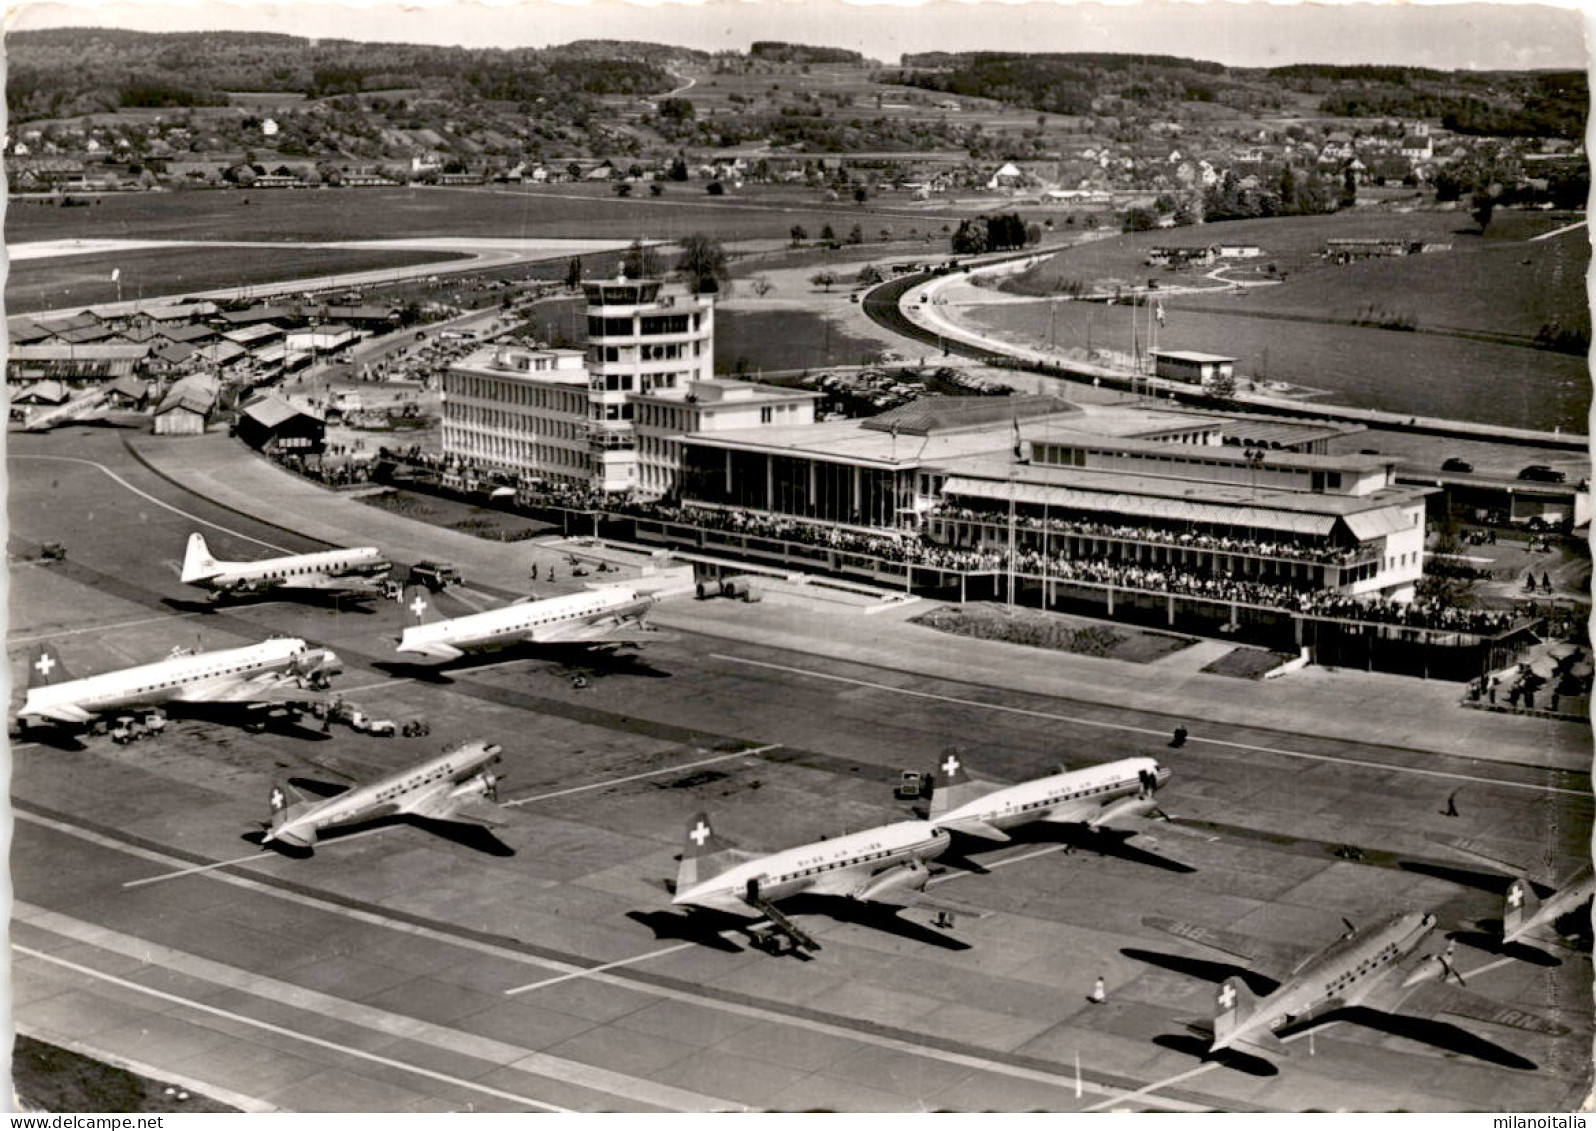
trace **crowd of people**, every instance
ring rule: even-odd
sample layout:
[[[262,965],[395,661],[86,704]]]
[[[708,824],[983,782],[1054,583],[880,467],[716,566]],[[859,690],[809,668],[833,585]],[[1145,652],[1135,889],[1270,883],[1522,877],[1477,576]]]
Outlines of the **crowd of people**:
[[[1097,557],[1081,558],[1025,551],[1015,555],[1014,571],[1025,578],[1070,581],[1245,604],[1350,620],[1492,635],[1508,630],[1516,619],[1511,612],[1465,608],[1422,599],[1406,603],[1307,588],[1287,576],[1244,577],[1210,571],[1161,567]],[[1010,567],[1005,546],[955,547],[910,534],[873,534],[774,514],[642,500],[557,483],[520,487],[516,499],[521,505],[597,510],[827,549],[872,558],[884,563],[970,573],[1006,573]],[[1049,528],[1083,534],[1215,549],[1247,555],[1322,562],[1335,560],[1324,555],[1350,552],[1287,544],[1252,542],[1221,536],[1048,519]],[[417,451],[393,452],[383,449],[383,455],[446,471],[469,471],[458,463]],[[984,519],[992,515],[946,507],[935,514],[945,518]]]
[[[1468,608],[1422,599],[1401,603],[1382,598],[1357,598],[1334,592],[1320,592],[1311,595],[1301,607],[1301,611],[1327,617],[1435,629],[1493,635],[1506,631],[1519,619],[1512,611]]]
[[[1242,555],[1270,557],[1333,565],[1347,564],[1363,552],[1361,547],[1299,542],[1282,542],[1240,538],[1210,533],[1142,526],[1136,526],[1050,516],[1043,518],[1027,515],[1016,515],[1016,528],[1023,530],[1047,530],[1053,532],[1212,550]],[[931,519],[946,519],[1007,525],[1007,514],[962,508],[942,507],[932,512]]]

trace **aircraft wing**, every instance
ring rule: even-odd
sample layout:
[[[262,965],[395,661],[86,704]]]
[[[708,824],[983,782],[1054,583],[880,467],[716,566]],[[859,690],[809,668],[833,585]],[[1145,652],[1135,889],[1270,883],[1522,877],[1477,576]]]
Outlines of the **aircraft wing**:
[[[900,865],[875,875],[859,877],[831,888],[817,886],[815,890],[891,907],[922,907],[980,918],[988,917],[993,912],[928,894],[924,889],[930,875],[923,865]]]
[[[1011,835],[987,822],[974,817],[938,822],[940,827],[952,832],[956,832],[980,839],[1001,843],[1011,841]]]
[[[440,793],[423,801],[408,809],[409,814],[423,818],[456,823],[493,827],[504,824],[503,813],[500,806],[477,797],[453,798],[448,793]]]
[[[634,623],[609,620],[583,624],[575,623],[556,626],[544,634],[534,634],[533,639],[536,643],[555,644],[620,643],[643,643],[658,642],[672,639],[671,634]]]
[[[1568,1028],[1544,1016],[1501,1003],[1451,983],[1431,982],[1419,986],[1399,998],[1394,1005],[1370,1002],[1380,1008],[1394,1009],[1399,1005],[1404,1012],[1428,1016],[1441,1013],[1528,1032],[1558,1037],[1569,1032]]]
[[[407,648],[402,648],[403,651],[417,653],[444,661],[452,661],[460,658],[465,654],[463,650],[441,641],[431,641],[412,645]]]
[[[1142,919],[1144,925],[1192,942],[1198,943],[1246,961],[1268,974],[1283,974],[1291,971],[1304,956],[1308,948],[1292,948],[1236,932],[1158,916],[1147,916]]]
[[[230,679],[215,680],[189,688],[182,694],[173,698],[177,701],[199,703],[281,703],[286,704],[330,701],[328,694],[311,690],[271,674],[246,680]]]
[[[45,709],[29,712],[18,712],[31,716],[49,719],[65,724],[87,724],[95,718],[96,714],[73,704],[62,703]]]

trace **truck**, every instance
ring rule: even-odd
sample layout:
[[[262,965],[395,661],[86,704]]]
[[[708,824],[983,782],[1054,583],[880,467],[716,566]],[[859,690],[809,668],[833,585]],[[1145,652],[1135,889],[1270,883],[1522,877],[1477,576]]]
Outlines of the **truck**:
[[[425,586],[430,591],[436,593],[451,585],[461,585],[463,581],[458,569],[451,564],[431,561],[422,561],[414,564],[410,569],[410,580]]]

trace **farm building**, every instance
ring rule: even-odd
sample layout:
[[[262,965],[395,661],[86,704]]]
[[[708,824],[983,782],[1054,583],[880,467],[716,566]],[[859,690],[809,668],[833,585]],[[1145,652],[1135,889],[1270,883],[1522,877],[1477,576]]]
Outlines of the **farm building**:
[[[177,381],[168,391],[154,412],[154,432],[158,435],[202,435],[218,400],[219,386],[215,379],[203,375],[195,374]]]
[[[1246,258],[1258,258],[1264,256],[1264,251],[1259,245],[1222,243],[1215,246],[1214,252],[1217,257],[1241,259]]]
[[[1216,379],[1233,378],[1234,358],[1191,351],[1152,351],[1151,355],[1155,361],[1155,373],[1157,377],[1197,384],[1207,384]]]
[[[1397,238],[1342,238],[1326,240],[1323,255],[1340,263],[1362,258],[1379,257],[1398,257],[1408,255],[1412,249],[1409,240]]]
[[[1024,175],[1016,165],[1011,162],[1005,164],[992,174],[988,182],[987,187],[994,190],[1019,188],[1023,186],[1025,179]]]
[[[1189,265],[1205,266],[1211,264],[1215,257],[1213,248],[1202,246],[1198,247],[1154,247],[1149,250],[1146,262],[1148,266],[1164,266],[1172,268]]]
[[[360,340],[361,335],[346,325],[325,325],[312,329],[291,331],[284,342],[289,353],[336,354],[352,346]]]
[[[243,409],[235,427],[236,435],[253,449],[268,453],[278,452],[305,455],[319,455],[325,447],[325,421],[320,415],[294,404],[281,395],[269,394],[252,402]]]

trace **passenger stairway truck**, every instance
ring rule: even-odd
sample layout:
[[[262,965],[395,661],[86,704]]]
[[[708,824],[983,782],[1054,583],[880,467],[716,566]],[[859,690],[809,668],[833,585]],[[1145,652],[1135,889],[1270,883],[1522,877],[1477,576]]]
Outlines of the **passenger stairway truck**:
[[[758,925],[750,929],[757,946],[772,953],[779,953],[781,949],[780,939],[784,937],[791,942],[793,949],[801,948],[811,951],[820,951],[821,944],[796,924],[761,894],[761,877],[750,877],[747,882],[745,900],[752,907],[766,917],[769,922],[768,926]]]

